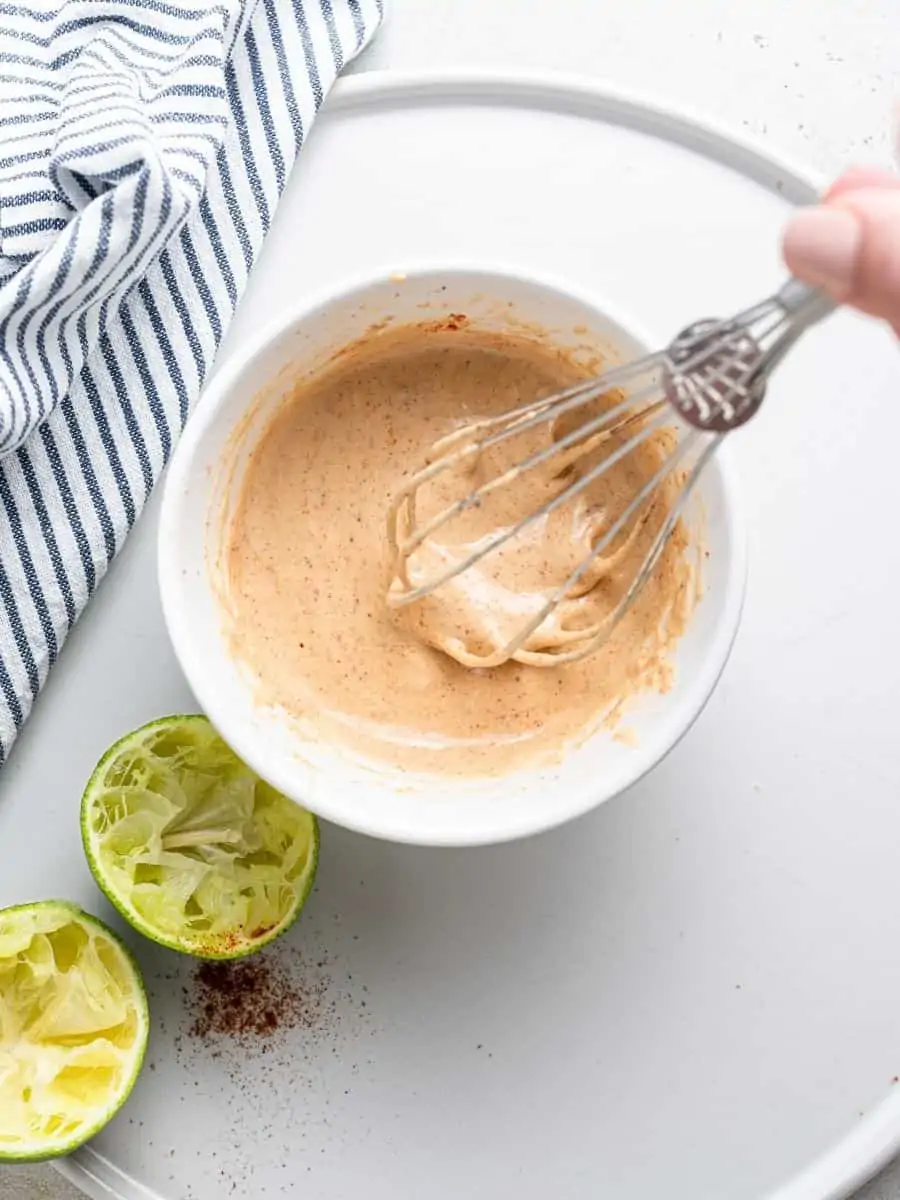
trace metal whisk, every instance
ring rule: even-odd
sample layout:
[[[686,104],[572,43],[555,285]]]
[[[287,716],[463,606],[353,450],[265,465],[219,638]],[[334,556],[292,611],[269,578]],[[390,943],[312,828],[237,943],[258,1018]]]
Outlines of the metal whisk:
[[[540,666],[554,666],[586,657],[599,647],[626,613],[656,565],[703,470],[726,435],[750,419],[762,403],[771,374],[804,331],[831,311],[831,301],[792,278],[776,294],[727,320],[704,320],[688,326],[664,349],[562,391],[496,416],[473,421],[435,443],[425,465],[408,480],[389,509],[388,536],[394,557],[395,580],[388,599],[393,608],[415,604],[505,544],[527,527],[579,495],[641,444],[671,425],[674,411],[683,419],[683,431],[673,451],[630,499],[586,555],[506,645],[478,659],[478,666],[493,667],[512,659]],[[540,508],[478,543],[470,554],[424,581],[410,578],[410,560],[423,543],[465,510],[479,507],[489,494],[546,463],[563,467],[599,449],[600,457]],[[536,633],[563,600],[584,595],[602,574],[603,555],[646,521],[654,503],[676,477],[677,483],[673,500],[643,560],[615,607],[592,625],[557,632],[551,649],[529,645]],[[417,497],[424,486],[444,472],[480,461],[487,451],[546,422],[554,423],[595,405],[610,394],[621,393],[625,398],[595,415],[588,410],[583,423],[482,484],[421,523],[417,518]]]

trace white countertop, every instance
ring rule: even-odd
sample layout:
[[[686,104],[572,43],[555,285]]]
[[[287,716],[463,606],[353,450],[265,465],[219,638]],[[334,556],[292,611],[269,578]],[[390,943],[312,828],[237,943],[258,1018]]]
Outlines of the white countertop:
[[[655,96],[751,133],[815,169],[830,175],[851,161],[889,162],[895,109],[900,93],[900,11],[895,0],[707,0],[674,4],[669,0],[629,0],[628,5],[603,4],[596,0],[417,0],[389,0],[388,19],[376,43],[355,69],[521,68],[575,72]],[[48,1166],[0,1169],[0,1200],[76,1200],[77,1193]],[[858,1200],[900,1200],[900,1163],[862,1192]]]

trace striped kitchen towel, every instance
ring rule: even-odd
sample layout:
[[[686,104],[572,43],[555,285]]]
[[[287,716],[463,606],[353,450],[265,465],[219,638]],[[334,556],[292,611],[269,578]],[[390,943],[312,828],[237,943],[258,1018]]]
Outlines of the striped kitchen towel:
[[[0,470],[0,761],[4,760],[69,632],[141,512],[204,381],[267,231],[288,174],[322,99],[343,66],[366,44],[380,22],[382,0],[0,0]]]

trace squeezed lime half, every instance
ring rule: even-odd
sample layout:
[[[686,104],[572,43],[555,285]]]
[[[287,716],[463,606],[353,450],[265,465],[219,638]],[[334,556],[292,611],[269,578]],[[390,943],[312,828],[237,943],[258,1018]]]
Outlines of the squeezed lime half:
[[[143,935],[173,950],[207,959],[233,959],[255,952],[285,931],[297,918],[313,885],[318,859],[319,833],[315,817],[262,780],[233,753],[204,716],[171,716],[153,722],[125,736],[108,751],[96,768],[83,795],[81,818],[83,842],[91,870],[100,887],[127,920]]]
[[[0,910],[0,1161],[35,1161],[66,1155],[89,1139],[110,1120],[130,1094],[143,1060],[149,1029],[146,995],[137,966],[119,939],[104,925],[75,906],[61,901],[47,901]]]

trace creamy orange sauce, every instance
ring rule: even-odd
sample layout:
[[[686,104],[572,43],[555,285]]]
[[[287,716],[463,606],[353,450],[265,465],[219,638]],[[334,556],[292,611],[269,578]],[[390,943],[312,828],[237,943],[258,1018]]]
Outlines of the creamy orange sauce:
[[[257,678],[260,699],[302,719],[318,738],[403,769],[465,775],[498,774],[555,758],[638,691],[671,684],[670,650],[689,616],[695,593],[684,531],[679,525],[643,593],[606,643],[592,657],[562,666],[540,667],[514,662],[484,670],[464,665],[503,642],[568,573],[659,465],[670,444],[664,434],[650,438],[583,493],[512,541],[486,564],[425,601],[394,611],[385,600],[395,569],[385,534],[385,515],[401,481],[419,468],[433,443],[473,418],[500,413],[586,377],[590,369],[538,338],[432,325],[396,329],[360,340],[312,377],[303,379],[272,421],[250,459],[227,537],[226,565],[233,648]],[[560,461],[494,496],[422,547],[413,578],[529,512],[571,478]],[[618,538],[602,571],[556,620],[576,628],[613,609],[635,574],[666,512],[665,495],[652,516],[630,539]],[[545,424],[522,440],[517,438],[469,473],[497,472],[569,431]],[[472,485],[450,475],[426,501],[437,508]],[[558,629],[551,625],[539,631],[539,644],[552,643]],[[574,459],[568,472],[586,465]]]

